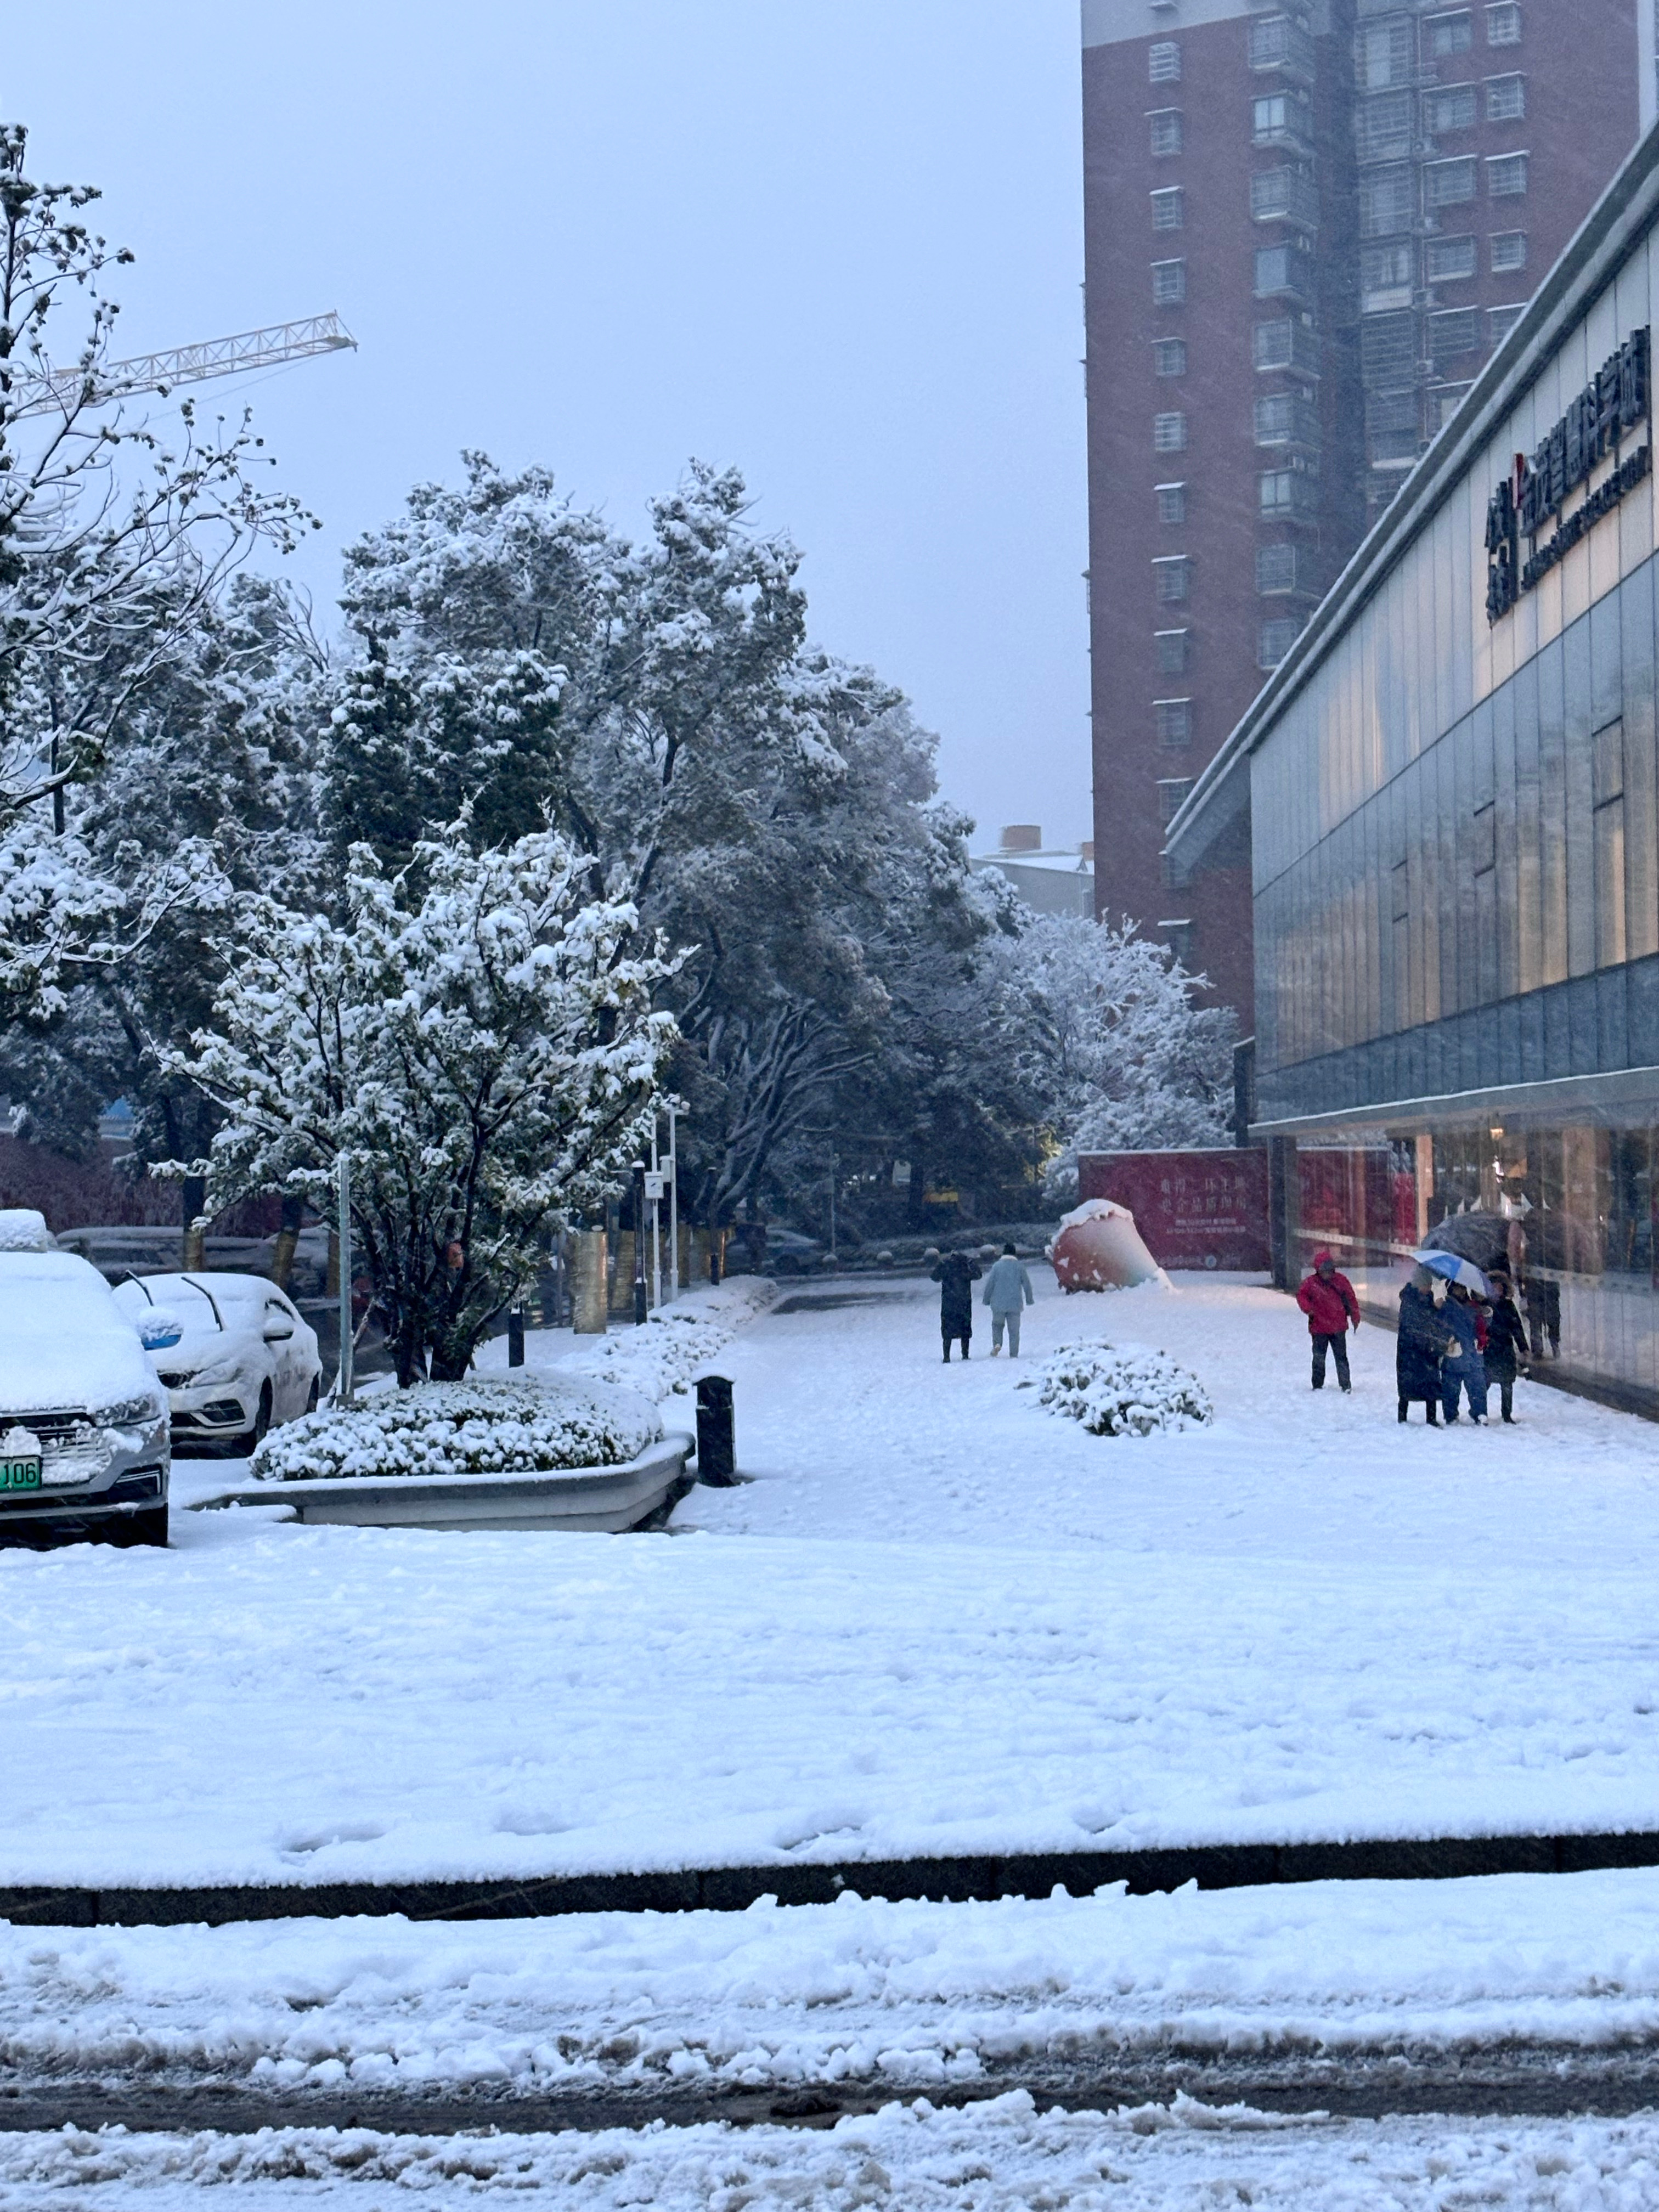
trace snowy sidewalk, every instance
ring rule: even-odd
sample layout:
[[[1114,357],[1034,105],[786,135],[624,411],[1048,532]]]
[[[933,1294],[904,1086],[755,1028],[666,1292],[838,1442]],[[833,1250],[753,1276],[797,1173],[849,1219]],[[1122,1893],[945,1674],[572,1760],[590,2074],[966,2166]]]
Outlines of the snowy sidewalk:
[[[940,1365],[929,1304],[902,1287],[891,1304],[765,1315],[720,1355],[738,1382],[739,1462],[761,1479],[736,1492],[696,1492],[680,1511],[704,1533],[638,1539],[306,1530],[250,1515],[182,1516],[173,1552],[0,1553],[9,1663],[0,1694],[0,1767],[8,1778],[0,1881],[99,1885],[441,1879],[1196,1844],[1659,1828],[1659,1632],[1651,1594],[1659,1498],[1652,1428],[1548,1392],[1523,1392],[1524,1427],[1440,1435],[1393,1423],[1390,1338],[1361,1333],[1354,1398],[1307,1391],[1300,1318],[1282,1297],[1207,1285],[1182,1295],[1042,1301],[1031,1318],[1035,1346],[1106,1325],[1185,1358],[1216,1396],[1213,1431],[1145,1440],[1095,1438],[1042,1412],[1006,1361]]]

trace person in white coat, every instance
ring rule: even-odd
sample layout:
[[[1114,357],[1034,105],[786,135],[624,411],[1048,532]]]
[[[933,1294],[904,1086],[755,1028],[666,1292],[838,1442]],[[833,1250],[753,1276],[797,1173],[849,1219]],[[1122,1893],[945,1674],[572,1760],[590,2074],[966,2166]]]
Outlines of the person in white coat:
[[[1018,1357],[1023,1307],[1035,1303],[1035,1294],[1028,1271],[1018,1259],[1013,1243],[1007,1243],[988,1274],[981,1302],[992,1310],[992,1357],[999,1356],[1006,1328],[1011,1357]]]

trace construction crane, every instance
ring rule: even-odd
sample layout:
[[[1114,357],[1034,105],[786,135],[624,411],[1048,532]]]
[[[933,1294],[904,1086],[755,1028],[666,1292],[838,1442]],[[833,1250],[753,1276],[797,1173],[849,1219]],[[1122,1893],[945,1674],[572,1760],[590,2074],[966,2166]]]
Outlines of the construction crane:
[[[45,379],[29,380],[21,401],[10,409],[12,419],[55,410],[66,411],[83,404],[99,404],[141,392],[168,393],[176,386],[278,365],[320,354],[356,349],[356,343],[335,312],[101,365],[90,375],[82,368],[56,371]]]

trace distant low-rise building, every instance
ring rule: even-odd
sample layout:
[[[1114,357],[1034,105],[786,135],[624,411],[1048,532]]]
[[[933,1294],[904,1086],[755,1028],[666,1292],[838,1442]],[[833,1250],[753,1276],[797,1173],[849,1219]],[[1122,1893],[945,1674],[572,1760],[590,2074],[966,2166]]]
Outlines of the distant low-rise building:
[[[970,866],[975,872],[995,868],[1004,874],[1026,904],[1039,914],[1092,918],[1095,911],[1093,842],[1068,848],[1044,848],[1040,825],[1019,824],[1003,828],[996,851],[970,857]]]

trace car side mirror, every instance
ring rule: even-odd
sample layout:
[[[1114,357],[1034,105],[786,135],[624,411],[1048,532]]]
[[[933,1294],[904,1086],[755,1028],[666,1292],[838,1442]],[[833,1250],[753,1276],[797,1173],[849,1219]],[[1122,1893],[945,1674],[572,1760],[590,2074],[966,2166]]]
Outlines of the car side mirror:
[[[269,1344],[283,1343],[292,1340],[295,1332],[291,1327],[282,1327],[266,1330],[264,1334],[264,1341]]]

